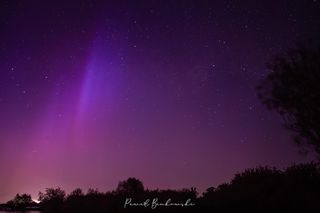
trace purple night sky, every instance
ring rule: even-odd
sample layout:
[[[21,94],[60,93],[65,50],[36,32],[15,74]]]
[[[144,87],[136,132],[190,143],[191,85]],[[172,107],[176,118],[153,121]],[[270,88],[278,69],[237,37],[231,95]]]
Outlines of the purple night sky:
[[[267,110],[256,97],[255,86],[267,73],[265,64],[274,54],[281,53],[297,41],[315,37],[320,31],[320,3],[314,0],[258,1],[93,1],[86,0],[72,1],[24,1],[2,0],[0,4],[0,174],[0,203],[9,200],[17,193],[31,193],[34,198],[47,187],[61,187],[68,192],[78,186],[86,191],[90,187],[105,191],[115,189],[118,182],[132,176],[141,179],[147,188],[179,188],[195,186],[200,191],[230,180],[234,174],[246,168],[264,165],[282,168],[293,163],[310,161],[314,157],[298,155],[298,148],[291,142],[291,133],[283,128],[280,116]]]

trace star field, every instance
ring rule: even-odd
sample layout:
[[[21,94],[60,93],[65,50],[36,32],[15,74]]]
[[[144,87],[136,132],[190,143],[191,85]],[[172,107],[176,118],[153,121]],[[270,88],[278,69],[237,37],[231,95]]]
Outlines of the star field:
[[[78,187],[85,189],[91,187],[103,190],[114,188],[118,181],[133,176],[141,179],[148,188],[178,188],[196,186],[200,191],[229,180],[237,172],[249,167],[268,165],[281,168],[296,162],[309,161],[313,156],[299,156],[296,146],[292,143],[290,133],[281,126],[281,118],[263,107],[256,95],[255,86],[268,72],[266,64],[274,54],[282,53],[297,42],[318,36],[320,31],[319,2],[315,1],[213,1],[49,1],[36,1],[1,1],[0,9],[0,171],[5,171],[0,180],[0,202],[7,200],[17,193],[30,192],[34,196],[45,187],[60,186],[68,190]]]

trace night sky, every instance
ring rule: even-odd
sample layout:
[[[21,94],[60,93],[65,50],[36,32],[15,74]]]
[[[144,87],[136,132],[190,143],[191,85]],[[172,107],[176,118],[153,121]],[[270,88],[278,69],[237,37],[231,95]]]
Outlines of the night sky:
[[[31,193],[35,200],[39,191],[49,187],[61,187],[68,192],[78,186],[85,191],[90,187],[105,191],[115,189],[118,181],[133,177],[141,179],[147,188],[169,188],[176,189],[195,186],[200,192],[211,186],[216,186],[231,179],[236,172],[260,165],[274,166],[281,169],[294,163],[310,161],[314,156],[299,156],[298,149],[291,140],[291,132],[283,128],[281,117],[261,104],[256,94],[255,87],[268,72],[265,65],[273,55],[283,52],[297,42],[320,35],[320,2],[314,0],[262,1],[86,1],[22,1],[2,0],[0,4],[0,203],[9,200],[17,193]]]

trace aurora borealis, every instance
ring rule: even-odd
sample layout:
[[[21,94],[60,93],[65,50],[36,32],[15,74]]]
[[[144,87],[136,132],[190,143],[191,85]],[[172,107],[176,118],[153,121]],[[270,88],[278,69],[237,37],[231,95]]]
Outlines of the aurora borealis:
[[[87,0],[71,1],[4,1],[0,2],[0,146],[0,202],[6,201],[18,193],[30,192],[36,200],[38,191],[50,186],[59,186],[67,190],[79,187],[85,190],[90,187],[105,190],[114,189],[118,182],[129,177],[137,177],[149,188],[179,188],[195,186],[201,191],[209,187],[229,180],[238,171],[260,165],[268,165],[280,168],[296,163],[311,160],[313,155],[301,156],[291,140],[291,133],[282,127],[280,116],[269,111],[261,104],[256,96],[255,86],[267,73],[266,62],[277,53],[281,53],[296,42],[320,35],[320,2],[316,1],[231,1],[91,1]]]

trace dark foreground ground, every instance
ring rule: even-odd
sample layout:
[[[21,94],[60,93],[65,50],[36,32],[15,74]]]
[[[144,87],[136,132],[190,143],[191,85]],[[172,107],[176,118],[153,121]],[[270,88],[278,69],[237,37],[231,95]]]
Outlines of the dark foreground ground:
[[[316,163],[310,163],[308,164],[294,165],[283,171],[278,170],[274,168],[262,167],[247,170],[241,173],[235,175],[231,182],[222,184],[215,188],[213,187],[208,188],[206,192],[201,195],[198,194],[195,188],[176,190],[152,190],[144,189],[142,182],[140,180],[133,178],[120,182],[116,190],[104,193],[97,190],[90,189],[87,193],[83,193],[81,189],[77,189],[67,195],[61,188],[48,188],[44,193],[40,192],[39,195],[40,204],[30,201],[32,197],[26,194],[18,195],[12,200],[0,206],[0,210],[35,210],[39,209],[43,212],[56,213],[77,213],[88,212],[92,213],[113,212],[205,212],[280,212],[284,213],[303,212],[320,212],[320,206],[319,202],[320,194],[320,166]]]

